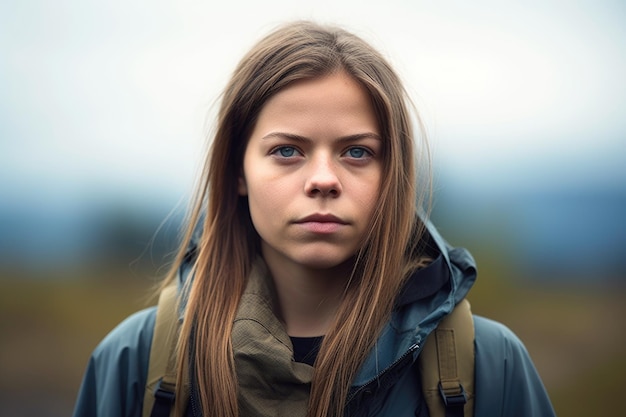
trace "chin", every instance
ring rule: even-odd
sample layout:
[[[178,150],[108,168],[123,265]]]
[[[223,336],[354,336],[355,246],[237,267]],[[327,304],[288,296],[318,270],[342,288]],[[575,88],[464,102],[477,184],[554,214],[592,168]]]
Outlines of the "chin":
[[[303,266],[315,270],[329,270],[348,266],[351,268],[354,261],[354,256],[348,256],[342,257],[335,254],[328,254],[318,253],[302,257],[296,261]]]

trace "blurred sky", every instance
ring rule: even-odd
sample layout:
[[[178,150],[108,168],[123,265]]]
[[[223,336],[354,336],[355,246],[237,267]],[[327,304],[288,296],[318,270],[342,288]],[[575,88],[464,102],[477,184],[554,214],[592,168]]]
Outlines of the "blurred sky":
[[[233,67],[250,45],[278,23],[291,18],[310,18],[343,25],[359,33],[388,55],[406,81],[426,123],[438,170],[449,177],[462,179],[468,187],[536,186],[547,183],[624,183],[626,179],[626,3],[619,1],[417,1],[413,0],[296,2],[279,0],[259,2],[165,1],[1,0],[0,11],[0,192],[18,195],[33,193],[82,193],[101,189],[126,190],[142,189],[177,197],[188,192],[194,179],[204,141],[206,117]]]

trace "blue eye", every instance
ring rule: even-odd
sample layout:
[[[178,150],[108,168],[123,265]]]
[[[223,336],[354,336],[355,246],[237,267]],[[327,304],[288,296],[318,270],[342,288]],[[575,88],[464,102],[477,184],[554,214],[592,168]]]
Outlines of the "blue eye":
[[[366,149],[359,147],[352,147],[354,148],[350,148],[347,152],[347,155],[352,158],[359,159],[360,159],[369,155],[369,153]]]
[[[297,154],[297,150],[293,147],[287,146],[283,146],[275,150],[281,157],[289,158],[294,156]]]

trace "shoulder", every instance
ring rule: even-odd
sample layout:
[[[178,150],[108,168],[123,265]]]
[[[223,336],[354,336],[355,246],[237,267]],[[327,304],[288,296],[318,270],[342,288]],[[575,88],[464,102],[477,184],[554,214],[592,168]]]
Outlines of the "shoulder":
[[[503,354],[510,353],[519,350],[525,351],[526,350],[522,342],[514,332],[502,323],[480,316],[474,316],[474,324],[477,350],[479,348],[489,350],[501,350]]]
[[[143,397],[156,314],[156,307],[151,307],[131,315],[114,328],[100,343],[93,351],[84,375],[74,412],[74,417],[91,416],[103,417],[114,416],[140,416]]]
[[[498,322],[479,316],[474,316],[476,365],[475,378],[476,385],[475,414],[487,416],[496,415],[543,416],[554,416],[554,412],[544,386],[525,346],[518,336],[506,326]]]
[[[154,328],[156,316],[156,307],[151,307],[135,313],[128,317],[115,327],[100,343],[93,352],[93,357],[104,358],[113,357],[117,357],[121,355],[141,355],[145,353],[149,354]]]

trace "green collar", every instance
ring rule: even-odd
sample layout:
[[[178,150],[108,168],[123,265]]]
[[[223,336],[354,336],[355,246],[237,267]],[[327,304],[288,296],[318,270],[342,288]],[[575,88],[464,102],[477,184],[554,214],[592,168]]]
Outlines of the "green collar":
[[[233,325],[232,339],[239,390],[239,407],[241,416],[305,416],[308,402],[313,371],[313,366],[293,361],[293,346],[284,326],[274,313],[275,295],[271,276],[264,262],[259,258],[254,264]]]

